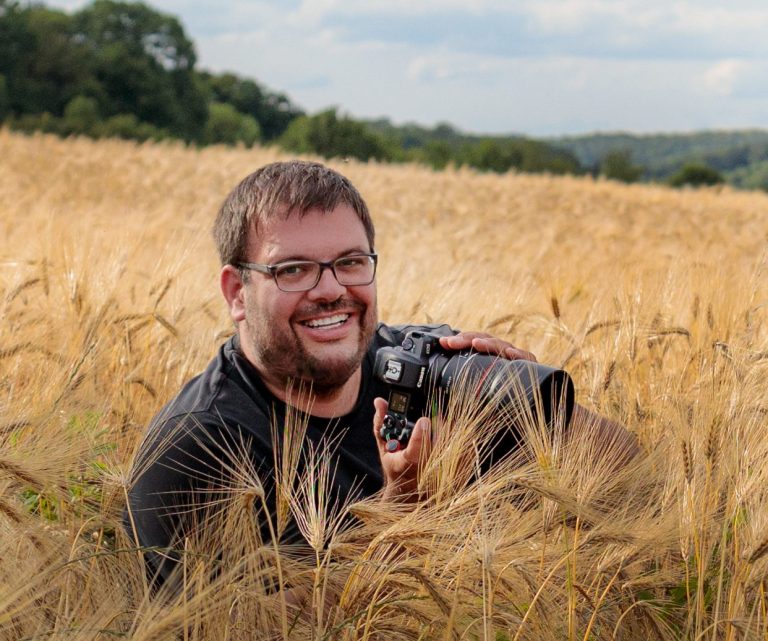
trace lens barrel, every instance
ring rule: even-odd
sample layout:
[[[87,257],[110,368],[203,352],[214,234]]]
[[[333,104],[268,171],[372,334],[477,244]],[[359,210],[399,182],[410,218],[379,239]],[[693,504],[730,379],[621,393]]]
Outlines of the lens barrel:
[[[444,390],[447,396],[455,386],[467,390],[474,390],[475,395],[484,402],[492,403],[515,415],[528,411],[532,417],[538,417],[541,411],[544,423],[551,425],[559,412],[564,412],[563,420],[567,424],[570,419],[574,402],[574,387],[569,375],[565,371],[527,360],[509,360],[494,356],[472,352],[451,355],[437,354],[432,359],[427,373],[434,390]]]

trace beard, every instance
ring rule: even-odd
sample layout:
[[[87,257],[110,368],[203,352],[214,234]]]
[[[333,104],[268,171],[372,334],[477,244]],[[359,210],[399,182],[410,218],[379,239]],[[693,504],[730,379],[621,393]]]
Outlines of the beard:
[[[301,382],[309,385],[313,394],[319,397],[330,397],[345,384],[360,366],[374,334],[377,320],[377,312],[375,303],[369,306],[353,299],[341,299],[331,303],[307,305],[296,313],[305,316],[355,309],[356,315],[346,322],[357,323],[357,344],[353,350],[346,345],[340,346],[338,355],[314,355],[294,330],[292,322],[285,328],[277,327],[275,322],[258,313],[256,309],[247,309],[245,323],[252,340],[252,350],[270,380],[279,382],[284,387]]]

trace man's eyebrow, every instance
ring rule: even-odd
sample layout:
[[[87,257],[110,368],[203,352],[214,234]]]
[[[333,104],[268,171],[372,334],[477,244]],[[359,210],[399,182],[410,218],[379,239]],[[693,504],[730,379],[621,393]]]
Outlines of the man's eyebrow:
[[[285,257],[270,259],[270,264],[275,264],[292,261],[306,261],[317,262],[317,260],[302,254],[292,254]],[[369,248],[357,246],[357,247],[347,249],[342,251],[330,260],[334,260],[348,255],[359,254],[367,254],[372,252]]]

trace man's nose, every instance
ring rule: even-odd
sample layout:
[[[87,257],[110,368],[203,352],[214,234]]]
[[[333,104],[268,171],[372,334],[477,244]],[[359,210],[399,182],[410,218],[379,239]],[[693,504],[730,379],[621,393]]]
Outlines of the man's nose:
[[[342,296],[346,291],[346,287],[338,283],[334,273],[330,266],[321,266],[321,271],[319,280],[315,287],[308,291],[308,298],[315,300],[336,300]]]

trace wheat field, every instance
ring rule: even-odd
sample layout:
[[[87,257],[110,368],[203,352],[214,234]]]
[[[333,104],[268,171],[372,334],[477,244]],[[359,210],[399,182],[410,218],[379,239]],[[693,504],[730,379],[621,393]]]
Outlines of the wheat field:
[[[619,470],[603,462],[611,443],[564,442],[533,425],[525,457],[471,484],[461,483],[463,445],[488,426],[469,407],[446,416],[425,475],[432,497],[407,510],[370,501],[347,506],[358,518],[350,530],[321,499],[328,468],[321,454],[284,502],[311,536],[313,562],[252,536],[259,481],[244,469],[217,526],[225,548],[218,556],[205,538],[190,543],[198,551],[180,595],[151,599],[142,568],[142,552],[119,525],[133,456],[150,416],[190,377],[202,369],[232,329],[218,289],[218,265],[208,229],[227,191],[254,168],[283,157],[277,149],[224,149],[18,135],[0,131],[0,601],[0,640],[203,639],[751,639],[768,638],[768,288],[768,195],[722,189],[677,191],[650,185],[627,186],[589,178],[479,174],[465,169],[436,172],[417,166],[329,163],[351,179],[369,203],[377,229],[379,312],[385,322],[447,321],[455,327],[489,331],[535,353],[539,361],[564,367],[572,375],[580,403],[626,425],[636,436],[644,454]],[[305,589],[307,605],[298,612],[271,585]]]

